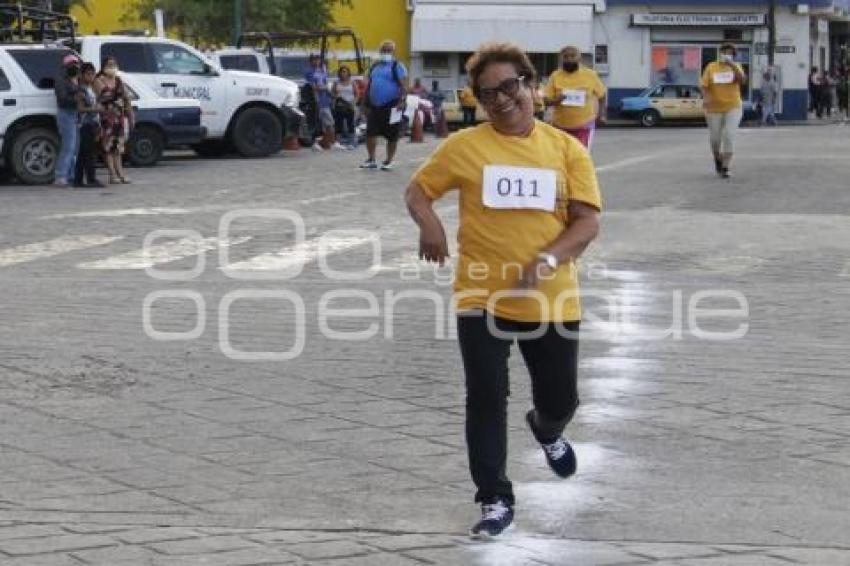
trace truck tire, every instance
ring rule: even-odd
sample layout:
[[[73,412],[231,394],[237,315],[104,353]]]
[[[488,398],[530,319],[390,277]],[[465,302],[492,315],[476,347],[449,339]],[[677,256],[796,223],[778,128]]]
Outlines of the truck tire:
[[[19,181],[28,185],[36,185],[49,184],[54,180],[55,170],[59,154],[60,144],[58,133],[48,128],[40,127],[22,130],[14,137],[8,154],[10,168]]]
[[[266,157],[282,150],[283,136],[283,127],[278,117],[271,111],[265,108],[254,107],[244,110],[238,116],[232,130],[231,137],[233,145],[238,153],[242,156],[248,158]]]
[[[219,158],[224,156],[229,152],[229,147],[226,141],[214,139],[216,140],[206,140],[191,147],[199,156],[206,158]]]
[[[155,127],[148,125],[140,125],[132,131],[129,139],[128,158],[133,165],[139,167],[149,167],[154,165],[161,159],[165,146],[165,140],[163,134]]]

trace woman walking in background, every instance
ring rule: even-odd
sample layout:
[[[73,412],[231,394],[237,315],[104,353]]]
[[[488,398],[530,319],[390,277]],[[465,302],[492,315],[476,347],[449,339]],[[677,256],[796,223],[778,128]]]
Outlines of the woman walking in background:
[[[122,159],[125,144],[128,138],[133,122],[133,113],[131,101],[126,88],[118,75],[118,63],[114,57],[108,57],[104,62],[94,84],[94,90],[101,108],[100,117],[102,131],[101,138],[101,147],[105,155],[105,159],[109,173],[109,184],[130,183],[130,179],[126,175],[123,168]]]
[[[735,62],[736,48],[731,44],[723,44],[720,48],[720,60],[706,66],[701,82],[701,87],[710,135],[710,144],[717,174],[725,179],[730,177],[729,169],[733,157],[735,137],[742,118],[742,107],[741,86],[746,83],[746,76],[741,66]]]

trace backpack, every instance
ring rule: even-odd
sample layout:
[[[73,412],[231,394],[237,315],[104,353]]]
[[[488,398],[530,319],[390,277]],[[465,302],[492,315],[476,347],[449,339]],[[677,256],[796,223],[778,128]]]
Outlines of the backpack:
[[[373,64],[370,68],[368,74],[368,87],[366,91],[364,99],[367,106],[371,107],[370,96],[370,92],[372,84],[372,75],[374,71],[382,62],[380,61]],[[403,88],[403,84],[399,76],[398,69],[399,62],[395,58],[392,62],[391,72],[393,79],[397,84],[399,88]]]

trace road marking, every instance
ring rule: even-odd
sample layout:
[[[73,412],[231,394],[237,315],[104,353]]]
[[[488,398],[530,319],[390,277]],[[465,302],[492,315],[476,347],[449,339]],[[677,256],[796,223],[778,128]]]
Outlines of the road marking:
[[[50,257],[69,252],[77,251],[107,244],[122,239],[122,236],[89,235],[76,235],[74,236],[65,236],[42,242],[26,244],[11,248],[0,250],[0,268]]]
[[[199,240],[195,238],[183,238],[114,256],[102,260],[77,264],[77,268],[91,270],[138,270],[176,261],[201,254],[222,247],[227,247],[243,243],[251,239],[250,237],[242,237],[223,240],[215,237],[210,237]]]
[[[597,167],[595,172],[600,173],[623,168],[626,167],[661,157],[668,156],[672,153],[668,151],[663,153],[658,153],[641,156],[625,159],[608,164]]]
[[[244,204],[231,204],[211,205],[183,208],[155,207],[147,208],[117,209],[79,212],[75,213],[47,215],[40,218],[44,220],[57,220],[75,218],[117,218],[135,216],[187,215],[197,213],[237,210],[241,208],[257,208],[257,203],[248,203]],[[348,191],[335,194],[292,201],[288,205],[308,205],[361,195],[361,191]],[[268,208],[281,208],[278,206]]]
[[[372,242],[373,238],[357,236],[345,237],[325,237],[314,238],[275,253],[262,254],[246,260],[221,267],[224,271],[283,271],[301,267],[324,256],[325,257],[339,253]]]

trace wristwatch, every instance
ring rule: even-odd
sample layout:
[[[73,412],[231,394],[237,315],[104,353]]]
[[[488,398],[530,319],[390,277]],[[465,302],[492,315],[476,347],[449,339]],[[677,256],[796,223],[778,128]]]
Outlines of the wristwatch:
[[[550,253],[542,253],[542,252],[537,255],[538,262],[539,261],[546,264],[551,270],[556,271],[559,265],[559,262],[556,256]]]

